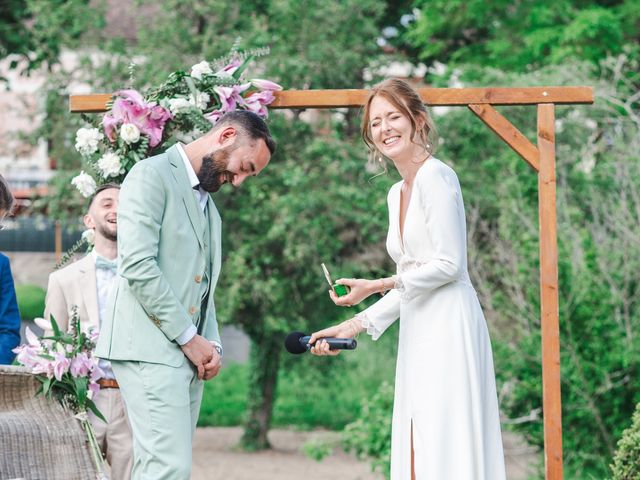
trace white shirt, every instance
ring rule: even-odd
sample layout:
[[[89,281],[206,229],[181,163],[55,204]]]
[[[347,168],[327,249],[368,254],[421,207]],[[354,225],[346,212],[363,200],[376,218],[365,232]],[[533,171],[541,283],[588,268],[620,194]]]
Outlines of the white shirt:
[[[96,275],[97,297],[99,317],[99,324],[101,328],[102,322],[106,315],[107,300],[112,289],[115,284],[116,272],[105,269],[100,269],[96,268]],[[115,377],[111,367],[111,363],[107,360],[100,358],[99,361],[99,367],[104,371],[104,378],[114,379]],[[98,254],[94,248],[91,253],[95,264]]]

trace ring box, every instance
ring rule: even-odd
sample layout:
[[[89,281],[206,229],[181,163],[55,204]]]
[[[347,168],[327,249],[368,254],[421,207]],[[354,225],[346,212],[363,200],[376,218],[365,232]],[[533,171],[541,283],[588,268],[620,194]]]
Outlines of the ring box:
[[[333,290],[338,297],[340,297],[346,295],[350,292],[350,288],[348,286],[339,284],[333,284],[332,286]]]

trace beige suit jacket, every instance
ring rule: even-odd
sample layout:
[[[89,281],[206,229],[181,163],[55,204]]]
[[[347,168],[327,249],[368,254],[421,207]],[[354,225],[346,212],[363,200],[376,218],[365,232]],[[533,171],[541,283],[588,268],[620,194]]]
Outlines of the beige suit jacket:
[[[49,278],[45,304],[45,317],[48,321],[52,315],[62,331],[66,331],[69,326],[69,319],[72,314],[72,307],[77,306],[81,324],[84,329],[91,327],[99,329],[99,316],[94,256],[90,254],[83,258],[51,274]]]

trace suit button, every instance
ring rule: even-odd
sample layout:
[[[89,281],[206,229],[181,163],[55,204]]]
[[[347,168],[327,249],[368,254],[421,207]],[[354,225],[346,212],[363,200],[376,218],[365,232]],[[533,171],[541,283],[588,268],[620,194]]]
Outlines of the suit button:
[[[200,284],[202,280],[202,276],[200,275],[196,275],[194,279],[196,283]]]
[[[189,312],[191,315],[195,314],[197,310],[195,306],[191,306],[193,307],[190,307]]]

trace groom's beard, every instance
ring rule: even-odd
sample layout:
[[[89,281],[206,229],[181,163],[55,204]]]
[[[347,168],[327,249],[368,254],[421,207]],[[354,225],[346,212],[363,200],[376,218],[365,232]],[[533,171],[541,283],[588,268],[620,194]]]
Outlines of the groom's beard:
[[[206,155],[202,158],[202,162],[200,170],[197,175],[200,182],[200,187],[207,192],[217,192],[223,184],[231,181],[233,174],[227,170],[228,162],[230,155],[229,147],[225,147]]]

